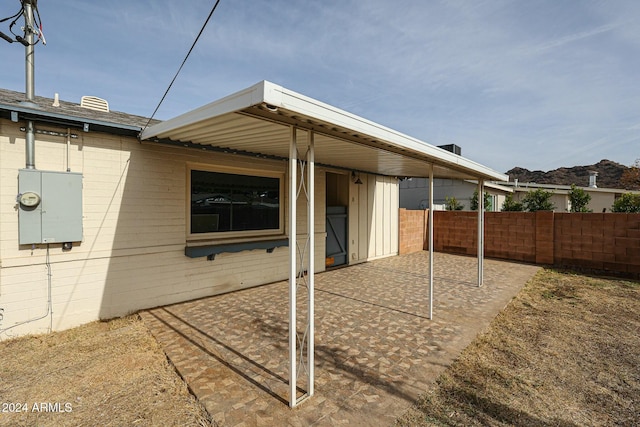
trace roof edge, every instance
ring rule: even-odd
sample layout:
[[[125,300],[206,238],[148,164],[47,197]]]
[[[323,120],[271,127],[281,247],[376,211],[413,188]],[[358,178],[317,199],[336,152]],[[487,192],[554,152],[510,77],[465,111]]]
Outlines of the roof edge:
[[[262,104],[318,119],[391,144],[420,156],[428,163],[430,158],[440,165],[465,172],[476,178],[500,181],[508,181],[508,176],[476,162],[447,151],[423,141],[341,109],[264,80],[255,85],[188,112],[145,129],[140,136],[140,140],[148,140],[168,132],[177,130],[210,118],[237,112]]]
[[[84,123],[98,127],[101,130],[118,130],[117,134],[137,135],[143,128],[139,126],[129,125],[110,122],[88,118],[78,117],[66,114],[54,113],[28,107],[8,104],[4,104],[0,103],[0,111],[13,112],[18,112],[18,119],[39,121],[61,125],[73,125],[73,127],[84,127]]]
[[[173,118],[147,128],[143,131],[140,137],[141,140],[151,139],[168,130],[178,129],[190,125],[207,118],[224,114],[236,112],[252,106],[267,103],[279,106],[275,88],[278,86],[266,81],[262,81],[252,86],[237,92],[193,110],[187,112]],[[267,88],[270,96],[266,99]]]

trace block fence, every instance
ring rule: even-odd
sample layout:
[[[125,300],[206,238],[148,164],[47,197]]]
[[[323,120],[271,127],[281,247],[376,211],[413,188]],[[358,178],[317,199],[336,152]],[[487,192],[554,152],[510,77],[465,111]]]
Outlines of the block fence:
[[[485,217],[485,256],[489,257],[541,264],[592,269],[604,271],[640,280],[640,214],[606,213],[498,212],[486,212]],[[434,211],[434,251],[476,256],[477,252],[477,212],[455,211]],[[400,254],[428,249],[427,229],[428,211],[400,209]]]

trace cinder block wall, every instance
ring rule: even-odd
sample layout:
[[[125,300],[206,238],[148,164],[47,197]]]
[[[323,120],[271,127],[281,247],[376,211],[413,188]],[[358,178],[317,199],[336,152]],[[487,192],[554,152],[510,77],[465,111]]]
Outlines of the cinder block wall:
[[[471,255],[477,253],[477,213],[460,211],[434,211],[434,247],[435,251]],[[428,241],[426,245],[428,248]]]
[[[409,210],[402,208],[399,211],[399,226],[400,230],[399,249],[399,254],[404,254],[411,253],[423,250],[424,244],[428,241],[427,232],[428,210]]]
[[[586,268],[611,272],[634,278],[640,278],[640,214],[605,213],[503,212],[486,212],[485,217],[485,256],[490,257],[541,264]],[[434,251],[470,255],[477,255],[477,212],[435,211],[434,216]],[[428,250],[427,229],[427,216],[425,211],[400,211],[400,254],[418,251],[417,239],[423,238],[423,249]],[[420,216],[424,214],[423,227],[418,226]]]
[[[640,278],[640,214],[604,213],[556,213],[555,218],[555,234],[554,245],[555,265],[572,265],[600,270],[624,273],[628,276]]]

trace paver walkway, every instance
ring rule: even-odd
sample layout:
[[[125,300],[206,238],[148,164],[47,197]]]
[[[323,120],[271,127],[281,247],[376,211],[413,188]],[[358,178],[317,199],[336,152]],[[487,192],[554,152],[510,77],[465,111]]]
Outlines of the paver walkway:
[[[378,260],[316,275],[316,369],[315,396],[293,409],[288,408],[288,283],[284,282],[149,310],[142,313],[143,319],[194,393],[221,426],[284,426],[391,425],[434,381],[473,339],[519,291],[538,268],[533,266],[485,259],[484,287],[476,287],[477,267],[476,258],[434,253],[434,321],[428,318],[427,251]]]

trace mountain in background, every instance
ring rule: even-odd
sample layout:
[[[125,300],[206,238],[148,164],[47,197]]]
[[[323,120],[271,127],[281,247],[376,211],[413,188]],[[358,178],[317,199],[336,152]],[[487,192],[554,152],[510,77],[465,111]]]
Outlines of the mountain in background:
[[[568,185],[574,184],[580,187],[588,187],[589,183],[589,172],[594,171],[598,172],[596,185],[600,188],[622,188],[619,182],[621,176],[625,170],[630,169],[626,166],[609,160],[604,159],[593,165],[584,166],[564,167],[546,172],[538,170],[534,171],[530,171],[524,168],[516,167],[506,172],[511,182],[517,179],[520,183],[529,182],[543,184]]]

